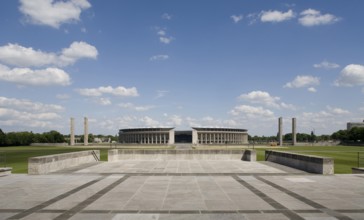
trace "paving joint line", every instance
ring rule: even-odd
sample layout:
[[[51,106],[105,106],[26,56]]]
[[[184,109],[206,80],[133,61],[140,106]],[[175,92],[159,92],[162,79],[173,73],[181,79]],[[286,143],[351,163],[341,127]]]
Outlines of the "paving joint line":
[[[299,220],[303,220],[305,219],[293,211],[288,209],[288,208],[281,204],[264,193],[245,181],[237,176],[238,175],[233,175],[235,176],[232,176],[236,181],[252,192],[260,198],[262,199],[270,205],[277,210],[280,210],[282,214],[283,214],[290,219]]]
[[[90,181],[84,184],[73,189],[55,197],[38,205],[33,207],[29,209],[27,209],[15,215],[8,218],[9,219],[18,219],[23,218],[29,215],[39,211],[46,207],[63,199],[77,192],[94,184],[106,178],[106,176],[103,176],[96,179]]]
[[[104,195],[111,190],[124,181],[130,177],[127,174],[116,181],[112,183],[106,187],[96,193],[85,200],[81,202],[72,208],[63,213],[55,218],[55,220],[62,220],[71,218],[74,215],[81,211],[86,207]]]
[[[327,214],[340,220],[351,220],[353,219],[340,213],[334,210],[328,208],[322,205],[296,193],[280,186],[274,183],[259,176],[255,176],[255,178],[264,183],[280,191],[285,193],[290,196],[302,202]]]

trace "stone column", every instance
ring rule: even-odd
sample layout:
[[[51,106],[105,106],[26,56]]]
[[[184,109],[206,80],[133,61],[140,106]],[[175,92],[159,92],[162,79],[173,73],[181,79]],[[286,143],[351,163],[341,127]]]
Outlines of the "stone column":
[[[84,117],[84,145],[87,146],[88,144],[88,118],[86,117]]]
[[[75,118],[71,117],[70,122],[70,145],[73,146],[75,145],[75,141],[74,126],[74,119]]]
[[[296,118],[292,118],[292,145],[295,146],[296,144]]]
[[[283,133],[282,135],[283,129],[283,120],[281,116],[278,121],[278,130],[279,142],[279,146],[283,146]]]

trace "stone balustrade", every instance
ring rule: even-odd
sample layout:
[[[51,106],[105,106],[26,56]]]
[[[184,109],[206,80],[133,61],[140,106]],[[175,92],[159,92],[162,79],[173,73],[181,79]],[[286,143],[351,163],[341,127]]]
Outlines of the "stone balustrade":
[[[68,153],[49,155],[46,156],[32,157],[28,159],[28,174],[45,174],[72,167],[77,166],[82,164],[95,162],[100,160],[100,150],[89,150],[87,151],[83,151]]]
[[[256,161],[256,152],[253,150],[172,150],[168,149],[164,150],[162,149],[158,150],[146,149],[113,149],[108,151],[108,162],[126,160],[237,160]]]
[[[334,174],[334,160],[333,158],[308,155],[299,154],[290,152],[274,151],[266,150],[265,155],[266,161],[269,161],[287,166],[305,171],[311,173],[316,173],[321,174],[330,175]]]

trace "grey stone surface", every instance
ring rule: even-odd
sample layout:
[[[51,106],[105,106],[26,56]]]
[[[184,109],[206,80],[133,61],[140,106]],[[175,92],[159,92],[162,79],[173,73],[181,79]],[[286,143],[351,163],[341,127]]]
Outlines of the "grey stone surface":
[[[123,161],[101,164],[68,173],[62,173],[43,175],[31,175],[17,174],[1,177],[0,182],[1,195],[0,200],[0,219],[133,219],[159,219],[163,220],[176,219],[210,220],[217,219],[253,219],[363,219],[364,213],[364,175],[359,174],[351,175],[315,175],[304,173],[292,173],[255,162],[247,162],[235,160],[223,161],[189,161]],[[168,170],[188,172],[186,176],[163,173]],[[204,170],[208,175],[193,174],[197,170]],[[155,173],[155,167],[162,172]],[[236,171],[247,173],[239,175]]]
[[[330,175],[334,174],[334,160],[333,158],[313,156],[294,153],[290,152],[276,151],[266,150],[265,155],[267,161],[273,162],[299,169],[306,171],[306,172]]]
[[[132,150],[118,149],[113,149],[108,151],[108,161],[110,162],[122,160],[237,160],[256,161],[256,152],[253,150],[230,150],[226,149],[222,150],[169,150],[158,149],[156,150],[150,149],[136,149]]]
[[[99,160],[100,156],[100,150],[90,150],[88,151],[84,151],[68,153],[49,155],[48,156],[32,157],[28,159],[28,174],[45,174],[72,167],[77,166],[82,164],[91,163]]]

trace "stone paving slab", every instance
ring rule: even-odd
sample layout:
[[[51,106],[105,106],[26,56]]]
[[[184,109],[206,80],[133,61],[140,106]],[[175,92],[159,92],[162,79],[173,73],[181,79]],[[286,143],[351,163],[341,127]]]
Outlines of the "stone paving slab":
[[[253,163],[245,164],[244,162],[228,164],[222,163],[193,163],[194,166],[206,167],[203,172],[213,171],[207,175],[199,175],[194,173],[190,163],[173,162],[164,164],[156,163],[149,165],[154,167],[147,168],[145,163],[122,163],[121,166],[131,168],[115,172],[105,172],[107,167],[103,163],[95,166],[83,168],[78,171],[73,170],[68,173],[61,173],[39,176],[16,174],[0,178],[1,195],[0,200],[0,219],[139,219],[165,220],[170,219],[253,219],[304,219],[311,220],[318,219],[322,220],[343,219],[364,219],[364,175],[336,175],[326,176],[284,171],[282,169],[269,167],[269,164]],[[173,175],[164,172],[166,167],[174,167],[177,173],[180,167],[189,167],[187,175]],[[129,171],[137,166],[149,171],[145,173],[134,173]],[[155,173],[155,167],[160,168],[163,172]],[[253,173],[255,165],[261,173]],[[229,167],[235,172],[227,172]],[[249,169],[242,172],[243,167]],[[238,169],[242,174],[236,173]],[[96,173],[99,169],[102,173]]]

